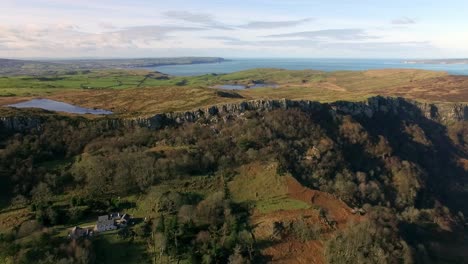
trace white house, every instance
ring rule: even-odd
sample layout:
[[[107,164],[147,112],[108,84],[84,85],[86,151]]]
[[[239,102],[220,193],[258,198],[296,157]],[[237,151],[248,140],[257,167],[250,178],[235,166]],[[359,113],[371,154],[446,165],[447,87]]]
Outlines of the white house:
[[[102,232],[106,231],[113,230],[117,229],[117,226],[115,224],[115,219],[109,215],[105,215],[103,216],[99,216],[96,224],[95,229],[97,232]]]
[[[98,232],[103,232],[107,231],[114,230],[120,227],[125,227],[129,224],[130,216],[127,214],[113,213],[109,215],[99,216],[96,224],[95,229]]]

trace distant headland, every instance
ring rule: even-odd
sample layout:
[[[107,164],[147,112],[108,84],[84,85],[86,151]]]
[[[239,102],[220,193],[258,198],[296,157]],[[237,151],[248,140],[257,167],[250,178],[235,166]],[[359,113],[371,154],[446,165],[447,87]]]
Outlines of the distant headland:
[[[406,64],[468,64],[468,58],[464,59],[437,59],[419,60],[409,60],[403,62]]]

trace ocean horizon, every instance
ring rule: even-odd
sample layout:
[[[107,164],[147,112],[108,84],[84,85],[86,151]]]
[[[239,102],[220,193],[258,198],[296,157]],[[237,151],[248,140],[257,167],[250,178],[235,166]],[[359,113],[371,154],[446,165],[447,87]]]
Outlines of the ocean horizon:
[[[360,71],[378,69],[416,69],[438,71],[443,71],[453,75],[468,75],[468,64],[435,64],[405,63],[405,59],[335,59],[281,58],[226,58],[226,61],[218,63],[197,64],[183,65],[173,65],[153,67],[145,67],[145,69],[156,71],[171,75],[180,76],[192,76],[208,74],[223,74],[252,69],[259,68],[278,68],[292,70],[306,70],[306,69],[330,72],[335,71]]]

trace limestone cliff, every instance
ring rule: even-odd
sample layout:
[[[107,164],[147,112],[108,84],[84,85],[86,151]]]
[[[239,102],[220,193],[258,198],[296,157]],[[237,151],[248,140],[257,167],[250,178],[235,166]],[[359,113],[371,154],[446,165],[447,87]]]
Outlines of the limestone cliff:
[[[39,128],[42,123],[43,123],[44,119],[38,116],[32,116],[28,117],[22,116],[14,116],[10,115],[8,116],[4,116],[0,117],[0,128],[2,127],[8,129],[8,130],[21,131],[35,128]]]
[[[240,103],[219,105],[187,112],[163,113],[148,117],[142,117],[126,120],[125,123],[132,125],[138,125],[150,128],[157,129],[172,123],[178,124],[186,122],[194,122],[200,119],[216,119],[221,118],[226,119],[240,115],[247,111],[270,111],[278,109],[288,109],[297,108],[307,112],[312,111],[327,110],[332,112],[370,118],[377,114],[408,115],[413,117],[422,116],[437,122],[445,124],[451,122],[468,121],[468,104],[452,104],[422,103],[402,98],[380,97],[372,97],[363,102],[352,102],[340,101],[328,104],[311,101],[277,100],[260,100],[248,101]]]
[[[354,102],[340,101],[329,104],[303,100],[298,101],[292,100],[257,100],[238,103],[218,105],[197,109],[192,111],[163,113],[154,115],[134,118],[104,117],[90,122],[105,122],[107,126],[111,127],[128,126],[137,126],[146,127],[152,129],[158,129],[168,125],[179,124],[186,122],[195,122],[199,120],[210,121],[214,122],[220,120],[225,120],[239,116],[248,111],[270,111],[278,109],[291,109],[296,108],[306,112],[327,111],[334,113],[347,114],[357,117],[370,118],[377,114],[407,116],[413,117],[422,116],[437,122],[445,124],[453,122],[468,121],[468,104],[440,103],[422,103],[402,98],[382,97],[372,97],[362,102]],[[0,118],[0,126],[10,130],[18,131],[37,128],[51,116],[49,111],[49,115],[43,116],[38,114],[30,115],[25,114],[4,116]]]

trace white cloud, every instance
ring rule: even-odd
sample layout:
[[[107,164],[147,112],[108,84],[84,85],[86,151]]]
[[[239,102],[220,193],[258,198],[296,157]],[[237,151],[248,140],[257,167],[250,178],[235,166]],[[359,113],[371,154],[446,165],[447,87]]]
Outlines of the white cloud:
[[[220,22],[216,20],[214,16],[210,14],[204,13],[196,13],[185,11],[168,11],[164,13],[164,16],[170,19],[178,20],[197,24],[211,28],[228,30],[232,29],[231,27]]]
[[[113,23],[101,21],[101,22],[98,23],[99,28],[106,30],[113,30],[117,29],[117,25],[116,27]]]
[[[397,25],[405,25],[414,24],[417,22],[413,19],[408,17],[402,17],[395,19],[391,21],[392,24]]]
[[[279,28],[292,27],[303,24],[309,22],[313,20],[312,18],[304,18],[306,19],[293,20],[273,21],[253,21],[248,23],[244,25],[239,26],[240,28],[251,29],[272,29]]]
[[[100,33],[90,33],[78,31],[78,27],[71,25],[50,25],[46,27],[40,27],[33,25],[27,25],[22,27],[4,27],[0,28],[0,44],[2,49],[29,50],[35,50],[47,52],[49,50],[85,51],[89,50],[106,48],[110,49],[125,48],[139,48],[158,47],[162,42],[172,38],[171,33],[181,32],[203,31],[203,28],[170,26],[156,26],[152,25],[131,27],[113,31],[108,31]]]
[[[307,39],[324,40],[357,40],[371,39],[378,38],[377,36],[372,36],[366,33],[366,31],[362,29],[327,29],[323,30],[309,31],[277,34],[264,36],[270,38],[290,38],[295,37]]]
[[[281,48],[284,56],[289,53],[310,55],[312,50],[320,50],[320,55],[337,56],[342,51],[353,53],[357,57],[366,52],[376,52],[379,48],[383,57],[388,51],[405,53],[409,50],[426,49],[429,54],[434,54],[433,44],[439,47],[437,56],[444,54],[468,54],[468,50],[463,44],[466,37],[460,28],[451,28],[443,23],[428,24],[428,19],[419,21],[411,17],[399,17],[401,10],[395,10],[384,16],[362,16],[321,12],[319,6],[329,5],[325,2],[316,5],[304,0],[299,1],[301,7],[290,4],[290,1],[277,2],[267,5],[273,1],[258,0],[233,4],[223,1],[189,2],[182,6],[183,0],[175,0],[163,2],[102,0],[98,1],[86,0],[81,1],[63,0],[5,0],[0,2],[0,57],[23,56],[91,56],[105,54],[112,56],[141,56],[146,52],[147,56],[165,56],[181,51],[186,55],[209,54],[209,50],[213,51],[213,56],[230,56],[234,54],[270,55]],[[312,5],[318,9],[300,9]],[[414,16],[425,18],[420,13]]]

